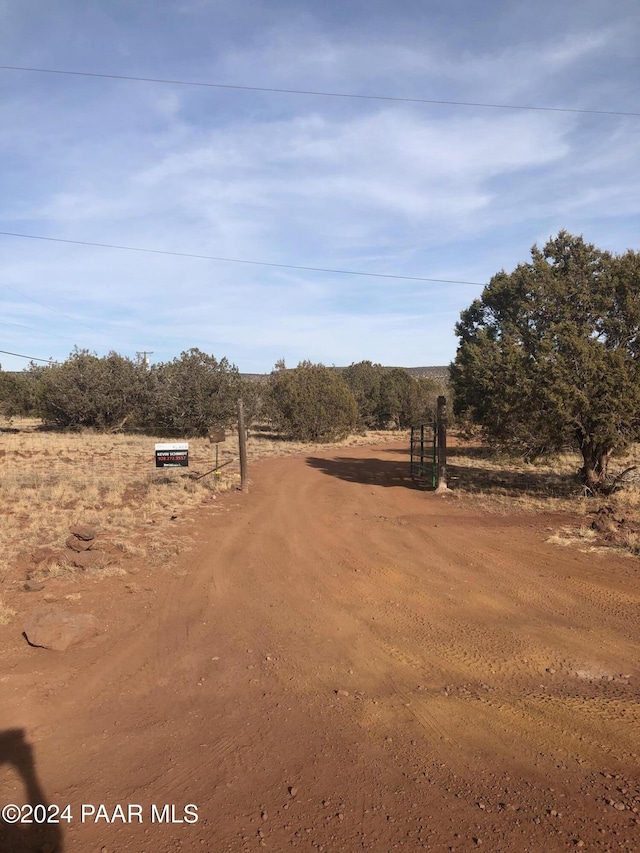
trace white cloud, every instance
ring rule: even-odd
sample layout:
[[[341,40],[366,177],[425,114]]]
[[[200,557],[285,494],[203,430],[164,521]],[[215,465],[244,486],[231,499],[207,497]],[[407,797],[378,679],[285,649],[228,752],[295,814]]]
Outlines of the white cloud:
[[[0,76],[3,96],[0,118],[0,153],[7,168],[0,175],[0,230],[288,264],[481,281],[525,258],[536,237],[564,227],[619,251],[633,241],[640,203],[636,120],[541,112],[472,109],[65,78]],[[95,67],[122,73],[258,85],[393,94],[456,100],[610,107],[603,91],[621,98],[633,76],[632,28],[602,22],[591,2],[574,25],[563,7],[554,32],[541,22],[531,30],[532,11],[495,4],[495,28],[484,18],[430,17],[421,6],[386,17],[376,3],[365,22],[343,7],[290,6],[288,16],[256,4],[254,17],[241,18],[240,9],[184,0],[169,16],[134,31],[124,25],[119,4],[98,16],[113,38],[114,54],[96,52]],[[7,321],[38,326],[82,344],[135,350],[149,347],[169,358],[188,346],[210,344],[248,369],[268,369],[280,355],[346,363],[364,357],[396,363],[447,361],[454,351],[453,322],[477,290],[289,271],[0,238],[3,281],[77,319],[67,320],[29,304],[3,300]],[[72,65],[53,40],[41,45],[42,65]],[[57,33],[55,18],[47,19],[62,45],[74,16],[68,14]],[[29,55],[25,21],[15,37]],[[114,57],[140,66],[113,67]],[[146,9],[136,7],[137,22],[145,21]],[[208,31],[214,11],[222,16]]]

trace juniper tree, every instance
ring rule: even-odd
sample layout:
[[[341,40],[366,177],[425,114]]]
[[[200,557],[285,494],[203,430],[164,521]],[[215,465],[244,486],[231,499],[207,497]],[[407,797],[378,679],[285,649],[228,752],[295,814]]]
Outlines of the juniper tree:
[[[563,230],[542,249],[533,246],[530,263],[520,264],[510,274],[503,270],[494,276],[479,298],[463,312],[455,330],[460,342],[451,372],[455,412],[481,425],[491,442],[519,450],[530,457],[545,451],[554,451],[569,445],[580,451],[583,461],[581,472],[585,485],[595,492],[605,484],[610,456],[640,435],[640,254],[630,251],[618,256],[602,250]]]
[[[142,418],[142,424],[147,431],[154,431],[169,435],[194,435],[205,436],[212,425],[229,426],[235,423],[237,401],[242,394],[243,384],[237,367],[224,358],[219,359],[196,348],[191,348],[169,362],[153,365],[147,374],[148,407]]]
[[[341,438],[351,433],[356,426],[358,412],[355,398],[347,383],[336,369],[305,361],[293,369],[278,368],[270,374],[268,390],[268,407],[271,418],[276,426],[287,438],[304,441],[330,441]]]

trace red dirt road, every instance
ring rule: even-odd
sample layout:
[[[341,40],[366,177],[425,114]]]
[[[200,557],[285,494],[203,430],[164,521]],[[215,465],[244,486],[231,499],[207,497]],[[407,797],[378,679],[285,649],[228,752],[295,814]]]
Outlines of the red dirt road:
[[[193,536],[193,548],[168,569],[143,569],[127,590],[128,578],[58,579],[48,587],[68,609],[93,612],[106,626],[99,639],[61,654],[29,647],[19,636],[20,618],[0,630],[2,669],[0,681],[1,802],[70,804],[72,819],[45,833],[0,825],[0,852],[57,849],[66,853],[304,851],[331,853],[476,850],[545,853],[573,850],[640,850],[639,563],[635,559],[586,553],[545,544],[553,518],[485,515],[408,486],[405,448],[384,445],[263,461],[253,467],[251,494],[229,493],[182,525]],[[165,804],[174,805],[176,822],[188,803],[197,806],[198,823],[151,822]],[[82,804],[104,805],[107,820],[81,819]],[[43,606],[36,593],[24,594],[25,610]],[[123,823],[116,808],[134,804],[131,822]]]

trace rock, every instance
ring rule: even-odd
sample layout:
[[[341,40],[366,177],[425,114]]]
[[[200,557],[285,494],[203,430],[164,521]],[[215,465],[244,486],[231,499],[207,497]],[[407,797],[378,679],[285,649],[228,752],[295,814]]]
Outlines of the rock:
[[[94,540],[96,536],[96,530],[87,525],[81,524],[74,525],[69,528],[70,532],[77,538],[86,541]]]
[[[88,550],[91,546],[91,541],[78,538],[74,535],[70,535],[67,539],[65,543],[66,547],[76,552],[80,552]]]
[[[85,571],[98,566],[103,562],[103,556],[99,553],[87,550],[78,553],[70,552],[69,562],[74,566]]]
[[[33,614],[24,626],[24,632],[30,645],[61,651],[95,636],[99,633],[99,623],[95,616],[85,613],[73,613],[56,609],[50,609]]]
[[[31,559],[34,563],[38,564],[46,560],[51,557],[55,556],[56,552],[53,548],[46,546],[36,548],[32,555]]]
[[[40,591],[44,589],[45,585],[44,583],[29,579],[24,583],[23,587],[25,591]]]
[[[36,575],[50,574],[51,570],[55,570],[61,566],[69,565],[69,554],[75,554],[68,549],[64,550],[60,549],[56,550],[51,549],[47,549],[49,553],[44,557],[41,553],[37,556],[42,557],[37,564],[37,569],[31,569],[26,571],[25,576],[26,580],[33,580]]]
[[[62,566],[68,565],[70,561],[69,558],[69,551],[60,549],[55,551],[45,558],[42,562],[37,565],[40,570],[50,570]]]
[[[334,691],[338,697],[348,697],[350,693],[346,690],[342,689],[338,689]]]

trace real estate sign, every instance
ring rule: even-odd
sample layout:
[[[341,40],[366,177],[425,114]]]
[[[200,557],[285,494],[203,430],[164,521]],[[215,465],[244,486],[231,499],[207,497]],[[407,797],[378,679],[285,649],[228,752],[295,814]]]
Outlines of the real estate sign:
[[[188,442],[175,442],[171,443],[155,443],[155,464],[157,468],[176,467],[188,467],[188,451],[189,447]]]

